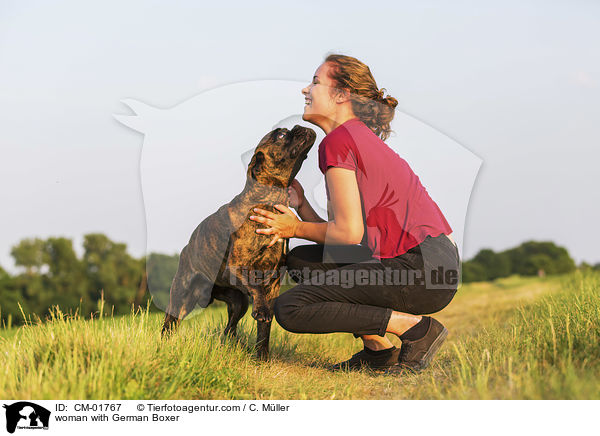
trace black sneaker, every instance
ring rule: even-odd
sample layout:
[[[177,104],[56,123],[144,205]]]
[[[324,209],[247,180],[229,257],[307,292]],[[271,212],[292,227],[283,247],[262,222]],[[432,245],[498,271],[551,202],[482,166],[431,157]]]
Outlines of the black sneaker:
[[[352,356],[349,360],[332,365],[329,369],[333,371],[348,370],[359,370],[363,368],[367,368],[376,371],[384,371],[398,366],[400,350],[394,346],[388,352],[379,354],[373,354],[369,353],[364,349]]]
[[[409,369],[416,372],[420,371],[428,367],[434,356],[441,346],[448,334],[448,330],[439,322],[433,318],[430,318],[431,321],[427,332],[422,338],[415,340],[404,340],[403,339],[398,362],[401,369]]]

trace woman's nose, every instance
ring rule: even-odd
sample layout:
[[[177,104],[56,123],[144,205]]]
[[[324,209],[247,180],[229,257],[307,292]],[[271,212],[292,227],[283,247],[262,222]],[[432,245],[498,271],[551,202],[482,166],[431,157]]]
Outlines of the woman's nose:
[[[304,95],[308,94],[308,86],[304,88],[301,91],[302,94]]]

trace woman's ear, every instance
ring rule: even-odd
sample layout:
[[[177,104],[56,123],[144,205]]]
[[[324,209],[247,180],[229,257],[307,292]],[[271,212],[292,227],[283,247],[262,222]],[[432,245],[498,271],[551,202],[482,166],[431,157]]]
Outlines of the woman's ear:
[[[349,89],[345,88],[341,88],[343,89],[338,89],[336,97],[336,103],[344,103],[350,100],[350,93]]]

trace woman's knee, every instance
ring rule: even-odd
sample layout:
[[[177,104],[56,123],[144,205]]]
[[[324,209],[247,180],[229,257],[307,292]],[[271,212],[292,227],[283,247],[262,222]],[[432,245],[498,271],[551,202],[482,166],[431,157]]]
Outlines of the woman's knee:
[[[445,308],[453,299],[457,291],[450,289],[448,290],[431,290],[423,291],[415,297],[413,294],[413,298],[408,297],[404,297],[409,308],[408,312],[413,314],[424,315],[436,313]]]
[[[290,290],[280,295],[275,301],[274,306],[274,316],[280,326],[286,330],[292,332],[299,332],[298,319],[297,315],[300,308],[300,306]]]
[[[456,294],[457,290],[455,289],[456,290],[449,289],[451,290],[446,290],[446,291],[445,295],[441,298],[440,298],[438,302],[438,306],[436,312],[438,312],[445,308],[453,299]]]

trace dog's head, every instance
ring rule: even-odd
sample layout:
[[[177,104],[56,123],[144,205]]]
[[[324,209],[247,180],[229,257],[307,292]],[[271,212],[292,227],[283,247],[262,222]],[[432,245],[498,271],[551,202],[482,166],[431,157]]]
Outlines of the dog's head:
[[[279,128],[272,131],[263,137],[256,149],[248,168],[247,176],[261,184],[285,187],[289,186],[301,167],[316,138],[315,132],[311,129],[296,125],[293,129]]]

